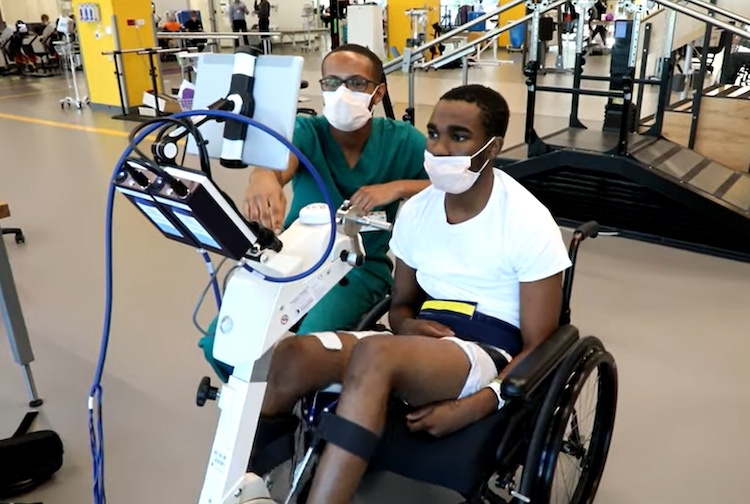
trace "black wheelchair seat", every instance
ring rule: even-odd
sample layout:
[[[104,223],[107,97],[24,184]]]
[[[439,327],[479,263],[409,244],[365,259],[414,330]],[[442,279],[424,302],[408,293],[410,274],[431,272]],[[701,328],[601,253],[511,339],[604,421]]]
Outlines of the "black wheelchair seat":
[[[389,417],[378,449],[370,465],[370,471],[389,471],[411,479],[428,483],[451,489],[465,496],[472,494],[490,475],[488,469],[494,467],[497,448],[513,412],[509,410],[501,410],[453,434],[439,438],[434,437],[427,433],[413,433],[407,428],[404,418],[407,412],[398,407],[389,410]]]

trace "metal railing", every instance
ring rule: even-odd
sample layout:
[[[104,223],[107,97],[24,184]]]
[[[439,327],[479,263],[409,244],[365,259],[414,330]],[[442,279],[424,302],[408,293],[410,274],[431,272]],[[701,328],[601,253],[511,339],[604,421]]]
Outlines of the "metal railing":
[[[514,0],[455,28],[448,32],[411,50],[412,59],[417,56],[451,38],[468,31],[471,28],[493,18],[506,11],[519,5],[525,4],[525,0]],[[388,74],[400,68],[404,59],[402,55],[390,61],[384,65],[384,72]]]
[[[750,25],[750,18],[746,18],[728,10],[713,4],[709,3],[699,0],[683,0],[698,7],[700,7],[738,22]]]
[[[465,53],[468,48],[472,48],[482,43],[497,37],[504,32],[512,29],[519,25],[523,24],[532,19],[532,14],[528,14],[512,22],[489,31],[484,35],[466,44],[451,52],[424,63],[420,65],[420,68],[438,67],[459,57]],[[557,0],[546,7],[540,10],[540,12],[545,12],[556,8],[566,3],[566,0]]]
[[[703,22],[713,26],[736,34],[742,37],[750,39],[750,31],[745,30],[737,26],[717,19],[708,14],[704,14],[688,7],[669,0],[653,0],[657,3],[667,8]],[[712,4],[705,4],[712,12],[719,13]],[[697,0],[686,0],[695,3]]]

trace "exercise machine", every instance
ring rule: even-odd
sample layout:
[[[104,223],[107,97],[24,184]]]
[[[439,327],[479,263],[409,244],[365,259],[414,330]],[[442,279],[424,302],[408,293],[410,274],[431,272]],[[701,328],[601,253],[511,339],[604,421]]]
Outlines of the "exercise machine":
[[[231,84],[227,86],[224,98],[205,111],[189,112],[141,124],[142,135],[132,137],[131,155],[123,156],[113,175],[112,187],[131,202],[168,238],[236,260],[238,269],[230,279],[223,301],[215,354],[235,369],[227,385],[222,388],[219,405],[222,411],[199,503],[261,502],[268,492],[262,479],[255,475],[245,473],[263,398],[270,349],[319,299],[353,268],[363,264],[366,255],[359,231],[364,225],[390,231],[390,223],[372,220],[345,202],[334,212],[322,181],[307,160],[291,143],[297,95],[291,96],[290,126],[281,134],[247,117],[262,115],[254,105],[253,90],[262,87],[255,83],[257,56],[240,52],[234,56]],[[315,176],[325,196],[326,204],[313,205],[303,210],[298,221],[279,236],[255,223],[245,221],[232,202],[214,183],[210,174],[210,158],[201,129],[213,119],[223,122],[223,146],[220,150],[222,166],[241,167],[243,147],[249,136],[249,125],[285,144]],[[191,134],[201,155],[201,171],[182,168],[175,162],[177,143]],[[160,129],[151,159],[137,149],[137,143],[150,133]],[[91,395],[91,426],[95,423],[95,404],[101,378],[99,374]],[[280,169],[287,163],[250,156],[250,161]],[[298,69],[296,82],[291,84],[299,90],[301,82],[301,61],[287,67]],[[262,56],[275,59],[269,66],[283,66],[283,60],[302,58]],[[97,502],[103,502],[103,479],[94,494]],[[209,397],[219,397],[209,384],[200,389]],[[266,72],[264,79],[272,86],[279,74]],[[94,450],[95,468],[104,463],[98,451]],[[249,298],[258,300],[251,311],[246,310]],[[247,338],[248,332],[266,335],[261,339]],[[284,107],[274,104],[273,111],[283,114]],[[96,447],[97,433],[92,426],[92,439]]]

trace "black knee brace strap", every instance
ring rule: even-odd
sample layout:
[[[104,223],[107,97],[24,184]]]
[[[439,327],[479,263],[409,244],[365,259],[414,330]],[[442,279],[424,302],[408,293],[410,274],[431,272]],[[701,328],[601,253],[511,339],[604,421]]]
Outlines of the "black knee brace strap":
[[[317,442],[325,441],[337,446],[369,462],[374,454],[379,442],[379,436],[371,431],[357,424],[331,413],[326,412],[322,416],[316,429],[315,438]]]

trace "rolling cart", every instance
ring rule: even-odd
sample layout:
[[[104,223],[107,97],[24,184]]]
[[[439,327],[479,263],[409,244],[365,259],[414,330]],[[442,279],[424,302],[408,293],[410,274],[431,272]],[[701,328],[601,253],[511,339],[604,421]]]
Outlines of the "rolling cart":
[[[78,66],[77,61],[75,48],[73,43],[70,38],[70,34],[64,33],[65,41],[58,41],[54,42],[55,47],[60,57],[62,68],[66,78],[68,89],[73,89],[74,93],[74,97],[68,96],[60,100],[60,106],[64,109],[66,105],[69,107],[75,106],[78,110],[82,109],[84,105],[90,105],[90,100],[88,96],[81,97],[77,79],[76,70]]]

